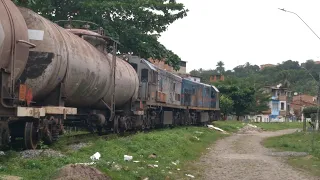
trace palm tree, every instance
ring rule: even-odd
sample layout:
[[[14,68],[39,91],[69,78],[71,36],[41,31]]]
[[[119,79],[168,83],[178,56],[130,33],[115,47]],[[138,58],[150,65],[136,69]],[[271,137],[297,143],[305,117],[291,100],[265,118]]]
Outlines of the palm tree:
[[[217,67],[216,70],[217,70],[219,74],[223,74],[225,72],[224,63],[221,61],[219,61],[216,66]]]
[[[290,73],[287,71],[282,71],[278,74],[278,78],[279,77],[282,84],[282,87],[288,88],[290,85],[291,84],[289,80],[290,76]]]

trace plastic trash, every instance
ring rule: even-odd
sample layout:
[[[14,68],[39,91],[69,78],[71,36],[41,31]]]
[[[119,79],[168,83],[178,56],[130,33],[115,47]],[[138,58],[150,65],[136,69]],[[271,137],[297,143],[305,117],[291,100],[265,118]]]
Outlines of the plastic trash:
[[[102,155],[98,152],[95,153],[95,154],[90,157],[90,159],[94,161],[95,160],[99,160],[101,156]]]
[[[219,128],[212,125],[208,125],[206,126],[210,129],[214,129],[222,132],[227,134],[227,132]]]
[[[131,161],[133,158],[133,156],[125,155],[124,156],[124,161]]]
[[[187,176],[191,178],[195,178],[196,177],[190,174],[184,174]]]

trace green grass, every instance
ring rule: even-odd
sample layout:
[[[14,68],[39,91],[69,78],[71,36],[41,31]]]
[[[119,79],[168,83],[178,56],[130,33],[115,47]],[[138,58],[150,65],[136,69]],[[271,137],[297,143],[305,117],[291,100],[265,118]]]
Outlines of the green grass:
[[[148,133],[140,133],[132,136],[117,138],[106,140],[105,137],[100,137],[93,135],[84,136],[79,139],[68,136],[63,137],[60,142],[56,144],[51,148],[59,150],[67,156],[63,158],[50,158],[44,157],[33,159],[22,159],[17,152],[9,151],[7,156],[0,156],[0,175],[13,175],[22,177],[25,179],[50,179],[55,176],[59,168],[72,163],[91,162],[89,157],[96,152],[100,152],[101,158],[95,166],[103,172],[115,179],[119,179],[123,180],[130,179],[140,179],[143,177],[149,177],[149,179],[164,179],[168,176],[174,179],[182,172],[186,163],[190,161],[198,159],[208,146],[215,142],[216,140],[225,136],[217,131],[211,130],[205,127],[183,127],[179,128],[160,130]],[[89,142],[93,145],[83,148],[78,151],[73,151],[69,150],[67,144],[78,142]],[[123,155],[132,155],[134,160],[140,161],[140,163],[124,162]],[[124,168],[118,171],[112,169],[112,161]],[[158,164],[159,168],[148,168],[147,164]],[[148,156],[153,153],[157,154],[157,159],[149,159]],[[177,161],[181,162],[176,166],[171,163]],[[177,171],[178,167],[182,171]],[[197,136],[200,140],[195,139]]]
[[[235,132],[237,131],[245,125],[245,123],[243,123],[240,121],[215,121],[214,120],[213,125],[218,127],[228,132]]]
[[[250,122],[250,124],[255,125],[264,129],[265,130],[270,131],[274,131],[288,129],[292,129],[301,128],[302,130],[303,124],[304,123],[298,122],[287,122],[269,123],[260,123]],[[239,128],[243,127],[246,123],[239,121],[215,121],[213,124],[229,132],[236,132]]]
[[[303,123],[301,122],[279,122],[263,123],[256,123],[252,122],[251,124],[256,125],[259,127],[263,128],[265,130],[270,131],[274,131],[286,129],[294,129],[298,128],[302,129],[303,127]]]
[[[315,175],[320,176],[320,134],[318,133],[312,134],[314,133],[307,133],[301,132],[299,133],[295,133],[276,137],[272,137],[265,140],[264,140],[263,144],[268,148],[272,148],[283,151],[287,151],[306,152],[310,154],[309,156],[305,157],[301,157],[289,158],[287,162],[295,167],[306,170],[310,172]]]
[[[216,140],[226,136],[219,132],[205,127],[178,127],[180,128],[158,130],[148,133],[140,133],[125,137],[118,137],[114,135],[103,136],[101,137],[91,134],[86,134],[83,132],[77,132],[78,136],[73,136],[69,134],[64,135],[61,139],[49,148],[62,152],[67,157],[59,158],[55,158],[41,157],[33,159],[22,159],[17,151],[9,151],[6,156],[0,156],[0,175],[11,175],[23,177],[25,179],[53,179],[60,168],[68,164],[91,162],[90,156],[99,151],[102,157],[95,166],[100,170],[115,179],[119,179],[123,180],[130,179],[140,179],[144,177],[148,177],[155,180],[160,179],[164,179],[168,176],[172,179],[185,179],[185,173],[190,173],[198,177],[201,175],[201,168],[199,168],[192,162],[197,162],[198,158],[206,151],[206,148],[213,144]],[[219,121],[212,124],[228,132],[235,132],[246,124],[238,121]],[[68,145],[80,142],[85,142],[92,145],[76,151],[69,149]],[[133,156],[133,161],[141,161],[138,163],[123,161],[123,155],[129,155]],[[112,169],[115,164],[119,165],[123,168],[119,171]],[[149,159],[148,156],[153,153],[157,154],[157,159]],[[157,164],[159,168],[149,168],[147,164]],[[280,126],[284,128],[293,126],[284,126],[280,123],[276,123],[272,126]],[[171,163],[177,160],[180,163],[176,166]],[[267,126],[263,123],[258,123],[257,126]],[[275,127],[271,128],[269,123],[269,129],[275,129]],[[181,169],[179,172],[177,168]]]

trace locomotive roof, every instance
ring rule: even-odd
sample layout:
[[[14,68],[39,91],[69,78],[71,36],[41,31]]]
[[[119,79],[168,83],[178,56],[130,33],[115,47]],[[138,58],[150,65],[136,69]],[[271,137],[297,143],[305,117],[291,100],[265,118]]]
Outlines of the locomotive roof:
[[[144,59],[141,60],[151,69],[155,71],[157,70],[155,66],[151,63],[148,61]]]
[[[207,87],[211,87],[214,88],[215,91],[218,92],[220,91],[213,85],[211,85],[203,83],[190,80],[186,78],[183,78],[183,79],[194,83],[203,85]]]

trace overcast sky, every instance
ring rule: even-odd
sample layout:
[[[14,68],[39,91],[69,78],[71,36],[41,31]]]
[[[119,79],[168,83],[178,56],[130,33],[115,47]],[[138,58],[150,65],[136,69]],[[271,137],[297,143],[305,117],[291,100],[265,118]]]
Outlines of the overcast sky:
[[[187,61],[187,71],[201,68],[206,69],[215,68],[216,64],[220,60],[224,62],[227,69],[231,69],[238,65],[248,62],[259,65],[269,63],[276,64],[289,59],[302,62],[308,59],[320,60],[320,41],[296,15],[281,11],[277,8],[282,8],[297,13],[320,37],[320,0],[241,0],[177,0],[183,3],[190,10],[187,17],[177,21],[170,25],[167,31],[161,35],[160,42],[180,56],[182,60]]]

